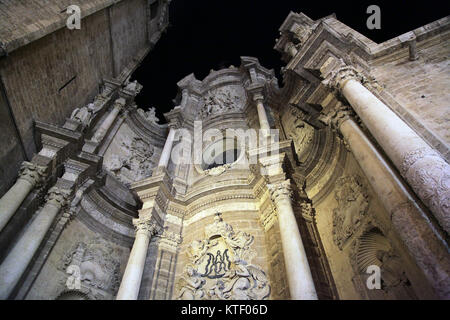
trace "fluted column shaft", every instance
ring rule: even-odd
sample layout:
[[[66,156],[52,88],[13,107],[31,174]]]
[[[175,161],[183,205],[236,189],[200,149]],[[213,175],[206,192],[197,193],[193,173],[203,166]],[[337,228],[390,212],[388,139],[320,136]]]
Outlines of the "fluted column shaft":
[[[388,107],[357,80],[360,76],[347,67],[336,74],[336,82],[342,93],[368,129],[421,200],[427,205],[446,232],[450,233],[450,165],[414,131]]]
[[[136,219],[132,222],[135,224],[137,230],[135,239],[124,274],[121,283],[116,299],[119,300],[137,300],[140,288],[142,276],[144,269],[147,252],[150,239],[155,229],[155,225],[150,223],[149,220]]]
[[[45,205],[41,210],[9,253],[8,255],[0,266],[0,300],[7,299],[14,289],[40,245],[55,218],[61,209],[67,203],[68,193],[53,186],[50,190],[47,196],[47,200]]]
[[[291,299],[296,300],[317,300],[317,295],[311,272],[302,240],[292,206],[290,195],[290,181],[287,180],[281,183],[268,185],[272,198],[275,203],[278,213],[279,226],[283,251]]]
[[[45,172],[46,168],[29,162],[23,162],[19,172],[19,176],[16,182],[3,196],[0,200],[0,232],[5,226],[20,206],[23,201],[36,185],[40,183],[45,176]]]
[[[161,155],[159,162],[158,167],[167,167],[168,166],[172,150],[175,135],[175,131],[176,129],[171,127],[162,152]]]
[[[446,245],[434,234],[433,229],[426,216],[380,154],[352,119],[348,118],[341,123],[339,128],[344,138],[347,142],[354,156],[392,220],[392,223],[417,263],[437,293],[442,298],[449,298],[446,292],[450,284],[450,262]]]
[[[114,122],[120,111],[125,104],[125,100],[121,98],[115,101],[113,108],[101,124],[99,128],[96,131],[92,139],[93,141],[97,142],[101,142],[111,126]]]

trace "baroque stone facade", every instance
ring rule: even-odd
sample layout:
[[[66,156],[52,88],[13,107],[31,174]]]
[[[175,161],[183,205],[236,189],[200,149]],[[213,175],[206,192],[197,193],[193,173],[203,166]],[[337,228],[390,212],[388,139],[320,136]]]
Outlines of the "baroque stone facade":
[[[0,299],[204,299],[221,300],[244,299],[450,299],[450,259],[446,240],[449,226],[449,156],[445,122],[439,120],[446,100],[440,97],[425,116],[422,104],[416,105],[409,85],[418,69],[417,58],[434,70],[441,70],[434,58],[448,55],[448,17],[413,31],[417,57],[410,57],[411,38],[404,35],[378,45],[341,23],[333,15],[314,21],[301,13],[290,13],[282,25],[275,47],[286,63],[280,88],[274,71],[263,67],[255,57],[241,57],[241,65],[213,71],[201,81],[191,74],[177,82],[179,91],[171,111],[164,114],[167,125],[156,116],[157,105],[147,110],[136,107],[135,98],[143,86],[129,78],[139,62],[155,44],[167,26],[168,0],[131,0],[108,6],[101,0],[82,21],[116,41],[102,44],[88,56],[80,56],[96,69],[79,71],[89,81],[76,83],[83,95],[76,94],[65,100],[49,95],[46,107],[63,107],[54,115],[42,110],[18,110],[19,101],[26,100],[25,105],[42,105],[40,93],[52,85],[33,76],[19,80],[14,76],[22,58],[35,53],[23,41],[29,38],[39,52],[46,44],[47,38],[33,38],[25,28],[16,36],[0,31],[8,56],[0,58],[1,93],[0,108],[10,108],[17,121],[17,131],[5,123],[5,133],[13,142],[8,154],[0,154],[0,160],[8,170],[0,186]],[[436,98],[442,94],[436,83],[449,80],[432,70],[419,89]],[[369,288],[370,270],[380,270],[380,288]],[[64,40],[65,30],[47,27],[42,32]],[[121,27],[111,22],[113,15],[123,23]],[[40,83],[40,91],[30,87],[29,82]],[[391,79],[390,73],[400,76],[398,81]]]

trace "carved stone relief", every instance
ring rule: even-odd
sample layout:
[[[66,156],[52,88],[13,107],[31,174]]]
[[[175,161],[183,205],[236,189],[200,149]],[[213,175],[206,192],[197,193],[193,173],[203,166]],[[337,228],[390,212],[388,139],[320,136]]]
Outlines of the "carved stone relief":
[[[350,255],[351,263],[356,273],[360,276],[362,281],[365,282],[368,276],[367,272],[367,268],[372,265],[376,265],[380,268],[381,276],[381,290],[375,290],[376,292],[368,293],[375,296],[371,298],[401,299],[417,299],[406,273],[405,264],[395,251],[390,242],[381,232],[378,228],[372,228],[366,232],[353,243]],[[365,287],[362,284],[361,288]]]
[[[251,235],[243,232],[234,232],[232,226],[223,221],[220,213],[215,216],[214,223],[205,228],[206,239],[193,241],[188,249],[188,255],[191,261],[186,267],[183,275],[176,284],[178,299],[234,300],[238,299],[247,300],[256,300],[267,299],[270,294],[270,286],[266,274],[259,266],[251,264],[251,260],[257,254],[250,248],[255,238]]]
[[[303,152],[308,146],[308,145],[312,143],[314,135],[314,129],[303,121],[302,117],[298,116],[297,112],[292,112],[292,116],[295,117],[294,119],[292,130],[288,136],[293,140],[296,152],[299,157]]]
[[[361,224],[361,221],[368,211],[369,205],[369,197],[366,188],[361,181],[360,177],[356,175],[340,177],[336,182],[335,198],[339,204],[333,211],[333,239],[335,244],[341,249],[342,249],[347,240],[351,237]]]
[[[236,87],[228,86],[209,91],[206,95],[202,100],[202,107],[200,113],[201,118],[206,118],[213,115],[222,114],[228,112],[236,112],[241,111],[245,103],[244,98],[245,94],[242,88]]]
[[[93,103],[89,103],[89,104],[80,108],[76,108],[72,113],[70,118],[79,122],[83,124],[83,126],[89,126],[94,116],[99,110],[99,108]]]
[[[88,243],[80,242],[76,243],[69,252],[64,255],[58,269],[68,274],[65,286],[70,289],[83,290],[89,289],[100,290],[110,295],[114,295],[117,291],[120,283],[119,278],[120,266],[119,262],[112,258],[113,248],[104,240],[98,238]]]
[[[121,181],[125,183],[129,183],[143,179],[147,177],[151,176],[153,166],[152,157],[155,150],[150,145],[141,138],[137,137],[133,137],[131,141],[124,141],[121,145],[123,150],[128,155],[124,156],[113,154],[105,163],[105,167]]]
[[[138,108],[137,111],[145,120],[149,122],[149,123],[158,124],[159,120],[156,115],[156,109],[153,107],[148,110],[149,111],[145,111],[142,109]]]

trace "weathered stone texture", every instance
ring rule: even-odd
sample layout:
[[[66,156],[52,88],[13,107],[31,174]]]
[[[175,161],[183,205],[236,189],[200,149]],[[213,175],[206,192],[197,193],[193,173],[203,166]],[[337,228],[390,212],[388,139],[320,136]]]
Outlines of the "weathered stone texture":
[[[408,47],[375,61],[372,73],[375,77],[396,100],[404,108],[418,121],[446,144],[450,144],[450,132],[447,125],[450,120],[450,92],[449,88],[450,78],[450,68],[448,58],[450,51],[450,32],[446,32],[417,43],[418,60],[409,61]]]

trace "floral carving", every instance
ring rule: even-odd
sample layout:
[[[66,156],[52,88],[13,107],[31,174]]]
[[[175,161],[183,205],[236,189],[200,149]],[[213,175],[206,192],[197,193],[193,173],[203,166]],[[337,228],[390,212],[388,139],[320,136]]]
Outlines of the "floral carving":
[[[337,187],[335,193],[335,198],[339,204],[333,211],[333,239],[336,245],[341,249],[347,240],[350,238],[360,225],[362,219],[367,213],[369,205],[369,197],[365,186],[363,185],[359,176],[353,175],[355,176],[347,176],[339,178],[336,183]]]
[[[21,166],[19,172],[19,179],[23,179],[26,180],[32,184],[33,186],[40,185],[47,175],[47,168],[43,166],[40,166],[30,162],[24,161]]]
[[[265,272],[259,267],[250,263],[251,259],[255,256],[255,252],[249,248],[255,239],[252,235],[242,232],[234,232],[232,226],[223,221],[220,213],[215,216],[214,223],[205,228],[206,239],[193,241],[187,250],[191,261],[185,268],[185,272],[176,285],[179,299],[200,299],[233,300],[238,299],[247,300],[251,299],[259,300],[268,298],[270,291],[270,286]]]
[[[431,210],[445,231],[450,232],[450,167],[437,153],[429,148],[421,148],[406,154],[401,165],[400,170],[403,175],[417,194]]]

